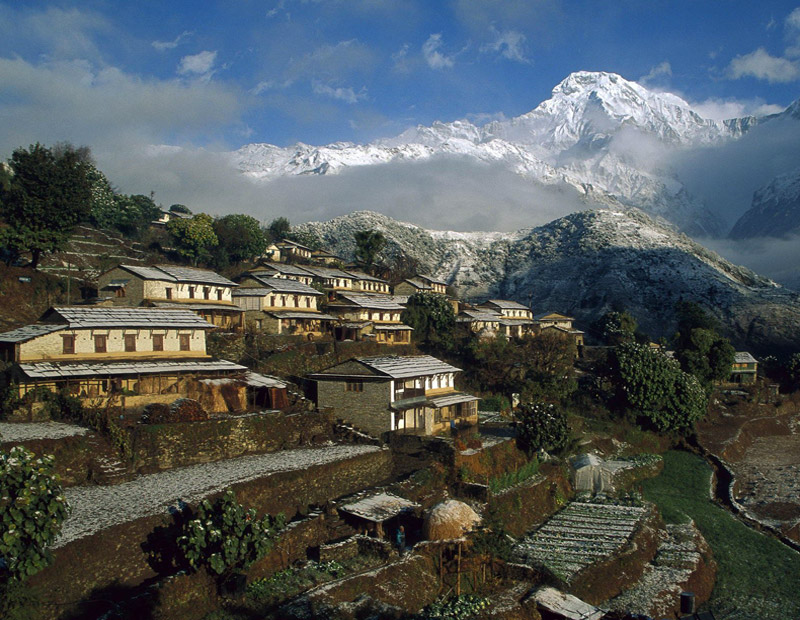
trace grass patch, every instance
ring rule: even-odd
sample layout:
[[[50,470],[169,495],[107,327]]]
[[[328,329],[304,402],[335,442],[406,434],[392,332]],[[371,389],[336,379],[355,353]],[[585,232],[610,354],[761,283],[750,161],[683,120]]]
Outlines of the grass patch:
[[[496,494],[504,490],[522,482],[532,477],[538,473],[539,465],[538,460],[535,458],[526,463],[516,470],[506,472],[498,476],[490,478],[488,485],[491,491]]]
[[[800,618],[800,555],[772,537],[757,532],[736,519],[725,509],[713,503],[709,497],[711,469],[703,459],[690,453],[671,451],[664,454],[664,470],[660,476],[642,482],[645,499],[656,502],[666,522],[683,524],[692,518],[711,547],[718,566],[717,582],[707,607],[713,611],[719,620],[729,617],[758,620]]]

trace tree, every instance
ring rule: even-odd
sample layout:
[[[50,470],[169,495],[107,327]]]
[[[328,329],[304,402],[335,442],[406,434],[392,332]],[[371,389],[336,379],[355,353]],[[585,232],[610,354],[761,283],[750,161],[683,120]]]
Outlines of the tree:
[[[203,567],[224,579],[235,570],[248,568],[252,563],[263,557],[271,550],[273,542],[285,524],[285,517],[281,514],[274,517],[267,515],[258,520],[255,509],[246,509],[236,501],[233,491],[228,491],[212,503],[207,500],[201,501],[195,512],[195,518],[186,521],[177,539],[177,543],[187,562],[195,571]]]
[[[561,450],[566,446],[569,439],[569,430],[566,413],[563,409],[553,404],[541,403],[530,403],[521,405],[515,414],[518,420],[517,431],[517,443],[528,455],[532,455],[541,449],[550,452]]]
[[[68,505],[61,492],[58,476],[53,473],[54,456],[43,456],[38,458],[24,447],[18,446],[7,452],[0,451],[0,560],[0,587],[23,581],[48,565],[51,560],[47,547],[53,543],[68,512]]]
[[[290,233],[291,227],[290,221],[284,217],[278,217],[272,221],[268,227],[268,231],[272,241],[279,241],[285,238]]]
[[[674,432],[685,433],[691,429],[694,423],[705,415],[707,407],[707,398],[702,386],[694,376],[682,371],[678,363],[661,352],[646,345],[635,343],[624,343],[617,347],[612,360],[617,380],[620,400],[639,414],[643,420],[660,432]]]
[[[365,269],[371,271],[377,257],[386,245],[387,241],[382,232],[375,230],[368,230],[364,231],[356,231],[354,238],[356,244],[355,257],[365,265]]]
[[[166,227],[175,244],[177,252],[191,261],[193,265],[197,265],[199,261],[209,259],[211,255],[209,250],[213,247],[218,245],[219,241],[214,231],[214,222],[210,215],[200,213],[189,219],[172,219],[167,223]]]
[[[2,241],[19,252],[26,251],[31,253],[33,268],[37,267],[42,254],[63,249],[75,225],[88,218],[91,204],[91,185],[87,174],[90,167],[75,150],[67,148],[57,156],[51,150],[37,143],[26,149],[19,148],[12,154],[9,165],[13,174],[7,188],[0,184],[0,213],[8,226],[3,230]]]
[[[728,340],[718,335],[715,331],[701,328],[694,328],[686,335],[678,338],[678,345],[675,351],[675,357],[680,363],[683,370],[695,376],[708,391],[713,382],[725,380],[730,376],[735,356],[735,350]]]
[[[630,341],[634,340],[638,324],[635,318],[626,311],[612,311],[605,314],[593,323],[592,327],[594,332],[601,337],[605,343],[612,346],[616,346],[624,342]]]
[[[214,230],[219,241],[218,253],[231,262],[238,263],[252,259],[262,255],[267,248],[267,240],[263,230],[257,220],[249,215],[237,214],[230,214],[214,221]]]
[[[444,296],[438,294],[419,292],[410,296],[405,309],[401,315],[401,321],[414,329],[413,336],[415,341],[436,347],[448,348],[452,347],[456,322],[453,307]]]
[[[186,206],[182,204],[174,204],[169,207],[169,212],[183,214],[188,215],[192,215],[192,211]]]

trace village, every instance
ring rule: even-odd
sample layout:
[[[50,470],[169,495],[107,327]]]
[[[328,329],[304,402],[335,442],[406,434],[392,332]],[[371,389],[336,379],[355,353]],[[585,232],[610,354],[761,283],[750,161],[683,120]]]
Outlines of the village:
[[[532,345],[555,390],[581,376],[587,381],[609,346],[588,346],[574,319],[554,311],[538,313],[516,300],[491,299],[472,304],[459,299],[448,283],[418,272],[394,283],[368,273],[370,268],[285,238],[270,245],[259,260],[231,280],[208,269],[171,264],[119,264],[97,275],[96,288],[81,303],[52,307],[36,322],[0,334],[7,390],[0,440],[3,452],[23,447],[36,455],[51,454],[69,511],[51,546],[53,561],[28,580],[38,590],[37,618],[452,618],[715,618],[709,606],[718,569],[713,550],[695,523],[673,523],[642,495],[642,485],[663,472],[663,452],[677,443],[698,452],[676,436],[597,424],[597,420],[560,417],[522,388],[524,355],[496,369],[485,355],[485,374],[500,372],[496,385],[511,386],[507,394],[475,380],[476,369],[456,367],[457,349]],[[785,506],[779,515],[754,501],[759,470],[738,482],[730,441],[714,448],[700,447],[728,483],[728,503],[743,522],[767,532],[777,545],[800,547],[796,465],[789,459],[774,465],[789,483],[770,502]],[[763,434],[786,437],[789,456],[798,410],[759,377],[758,361],[748,352],[737,352],[719,391],[736,414],[750,402],[779,408]],[[738,602],[718,595],[713,601],[719,617],[756,618],[763,610],[730,615]],[[676,354],[648,342],[645,353],[671,360]],[[459,347],[440,342],[440,314]],[[719,436],[713,421],[699,435]]]

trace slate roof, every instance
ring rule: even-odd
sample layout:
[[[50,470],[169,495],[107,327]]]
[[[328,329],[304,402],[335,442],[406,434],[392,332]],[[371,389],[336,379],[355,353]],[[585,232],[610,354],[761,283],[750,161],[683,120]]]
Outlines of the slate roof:
[[[405,280],[406,283],[408,283],[421,290],[432,290],[432,286],[421,280],[414,278],[410,278]]]
[[[351,307],[353,306],[367,309],[388,310],[403,310],[404,307],[392,299],[386,296],[374,295],[366,295],[355,293],[348,293],[344,294],[340,294],[340,298],[346,303],[339,303],[335,302],[328,307],[340,306],[345,307]]]
[[[383,325],[377,324],[372,328],[376,331],[413,331],[413,328],[404,324],[397,324]]]
[[[171,265],[160,265],[147,267],[143,266],[122,264],[118,266],[146,280],[157,280],[186,283],[207,284],[229,287],[234,287],[238,285],[224,277],[209,270]]]
[[[427,400],[436,408],[439,408],[455,404],[476,401],[481,399],[477,397],[469,394],[458,392],[460,393],[449,394],[435,397],[431,397]]]
[[[300,311],[287,310],[283,311],[270,311],[267,313],[278,318],[299,319],[335,320],[337,318],[330,315],[319,312],[306,312]]]
[[[56,307],[47,312],[44,319],[51,322],[64,323],[71,329],[82,328],[161,328],[211,329],[215,327],[190,309],[175,309],[132,307]]]
[[[462,311],[457,319],[460,321],[485,321],[496,322],[501,319],[501,315],[497,313],[493,313],[485,310],[471,310],[467,309]]]
[[[734,361],[736,363],[757,363],[757,360],[748,352],[739,352],[735,352]]]
[[[255,387],[282,388],[286,388],[288,384],[276,377],[268,375],[262,375],[248,370],[245,374],[244,381],[249,385]]]
[[[342,506],[341,510],[348,513],[377,523],[381,523],[398,515],[403,513],[412,511],[420,505],[393,494],[384,492],[379,494],[364,498],[352,503]]]
[[[193,361],[137,361],[126,362],[61,363],[44,362],[27,364],[20,364],[20,369],[29,379],[50,379],[148,374],[164,374],[178,372],[241,372],[248,371],[247,367],[225,360]]]
[[[491,304],[492,305],[502,309],[514,309],[531,310],[527,306],[515,301],[508,300],[490,299],[485,302],[485,304]],[[484,304],[479,304],[483,306]]]
[[[283,278],[265,277],[254,274],[251,276],[270,290],[266,294],[270,294],[274,292],[320,296],[324,294],[298,280]],[[233,292],[233,296],[239,296],[242,290],[248,289],[238,289]]]
[[[448,283],[430,276],[416,274],[416,278],[417,278],[430,283],[446,286],[449,284]]]
[[[372,276],[363,272],[357,271],[352,271],[348,270],[344,273],[346,273],[356,280],[367,281],[382,282],[380,283],[388,284],[386,280]]]
[[[4,333],[0,333],[0,342],[12,343],[25,342],[46,334],[65,329],[69,326],[62,324],[32,324],[15,329]]]
[[[574,318],[559,313],[553,312],[538,314],[533,317],[535,321],[548,320],[565,320],[574,321]]]
[[[259,271],[272,271],[283,275],[292,276],[299,276],[307,278],[312,277],[312,274],[301,267],[294,265],[290,265],[281,263],[267,262],[262,262],[259,266],[243,275],[258,276]]]
[[[430,375],[454,372],[458,372],[462,370],[429,355],[419,355],[417,356],[387,356],[364,358],[356,358],[359,362],[378,372],[393,378],[405,378],[423,375]]]
[[[309,266],[304,268],[310,273],[321,278],[346,279],[353,280],[354,276],[338,269],[325,267]]]
[[[221,302],[217,300],[206,301],[194,299],[191,303],[175,302],[177,301],[169,302],[159,301],[149,302],[154,308],[173,309],[188,309],[194,311],[223,310],[229,312],[245,312],[240,308],[232,303]]]

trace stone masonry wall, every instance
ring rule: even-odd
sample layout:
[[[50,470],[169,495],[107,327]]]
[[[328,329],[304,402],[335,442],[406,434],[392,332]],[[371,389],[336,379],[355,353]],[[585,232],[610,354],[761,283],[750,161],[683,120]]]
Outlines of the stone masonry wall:
[[[329,416],[317,413],[308,413],[289,415],[273,412],[252,415],[182,423],[138,425],[132,429],[131,434],[134,456],[134,468],[141,473],[149,473],[184,466],[221,460],[252,454],[271,452],[320,443],[333,438],[332,425]]]
[[[391,400],[389,382],[363,382],[363,392],[346,392],[344,381],[318,381],[318,407],[323,408],[332,408],[332,415],[334,419],[342,419],[363,431],[378,437],[385,433],[390,431],[391,417],[388,407]]]
[[[165,514],[139,519],[86,536],[53,551],[54,559],[52,565],[32,578],[32,584],[41,588],[43,604],[41,618],[72,618],[78,610],[81,617],[96,617],[108,608],[108,600],[113,598],[114,593],[140,585],[145,580],[158,577],[160,573],[148,562],[147,541],[159,529],[162,536],[170,527],[170,518]],[[383,483],[391,472],[391,451],[380,450],[298,471],[276,473],[267,477],[235,485],[233,489],[241,503],[262,513],[274,514],[282,512],[289,518],[309,512],[309,507]],[[99,609],[90,610],[86,608],[86,598],[98,601]],[[165,547],[163,541],[158,547],[161,552]]]

